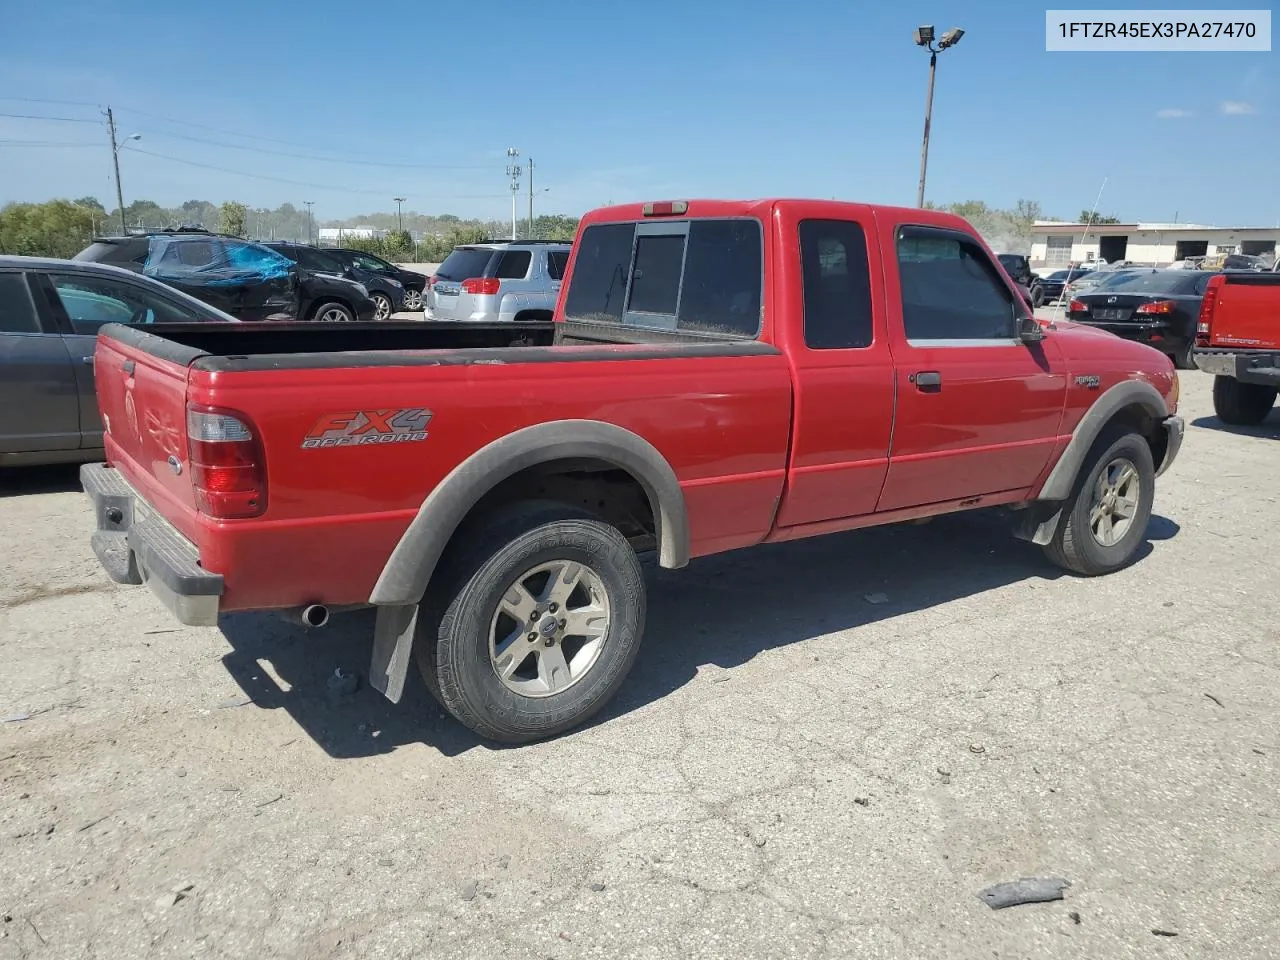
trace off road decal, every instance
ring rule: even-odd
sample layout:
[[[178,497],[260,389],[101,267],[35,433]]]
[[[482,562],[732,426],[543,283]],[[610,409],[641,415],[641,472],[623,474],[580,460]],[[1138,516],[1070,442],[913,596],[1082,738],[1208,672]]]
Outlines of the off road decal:
[[[349,411],[322,416],[305,436],[301,445],[303,449],[310,449],[415,442],[425,440],[427,436],[427,425],[433,414],[426,408],[403,408],[399,409],[377,409]]]

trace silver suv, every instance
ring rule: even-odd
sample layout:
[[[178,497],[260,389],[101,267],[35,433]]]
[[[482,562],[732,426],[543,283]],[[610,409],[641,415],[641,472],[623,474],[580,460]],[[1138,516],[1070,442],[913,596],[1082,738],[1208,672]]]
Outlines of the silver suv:
[[[572,245],[559,241],[498,241],[456,247],[435,272],[425,298],[425,316],[426,320],[483,321],[518,321],[551,320]]]

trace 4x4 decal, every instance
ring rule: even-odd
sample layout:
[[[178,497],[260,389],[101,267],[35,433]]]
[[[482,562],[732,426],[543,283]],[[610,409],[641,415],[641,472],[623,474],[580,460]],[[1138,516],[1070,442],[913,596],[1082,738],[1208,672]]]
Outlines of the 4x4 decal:
[[[301,445],[303,449],[309,449],[421,441],[427,438],[427,425],[433,414],[425,408],[359,410],[330,414],[321,417],[304,437]]]

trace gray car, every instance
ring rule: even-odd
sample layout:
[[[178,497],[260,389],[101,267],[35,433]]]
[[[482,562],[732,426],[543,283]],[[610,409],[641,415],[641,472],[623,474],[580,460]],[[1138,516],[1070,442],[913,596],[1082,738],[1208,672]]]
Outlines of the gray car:
[[[425,319],[481,322],[551,320],[571,248],[570,243],[555,241],[504,241],[459,246],[454,249],[436,271],[425,297]]]
[[[103,428],[97,405],[93,363],[98,328],[107,323],[147,324],[239,321],[215,308],[138,273],[98,263],[0,255],[0,466],[47,464],[98,460],[103,458]]]

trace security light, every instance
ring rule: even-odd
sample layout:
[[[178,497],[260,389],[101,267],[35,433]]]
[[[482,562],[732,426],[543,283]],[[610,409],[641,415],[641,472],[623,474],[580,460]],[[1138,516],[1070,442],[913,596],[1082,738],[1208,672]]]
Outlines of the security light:
[[[928,46],[933,42],[935,33],[933,26],[930,25],[926,26],[920,26],[915,29],[913,33],[915,43],[920,46]]]
[[[943,49],[951,47],[957,44],[965,33],[961,28],[950,28],[943,36],[939,45]]]

